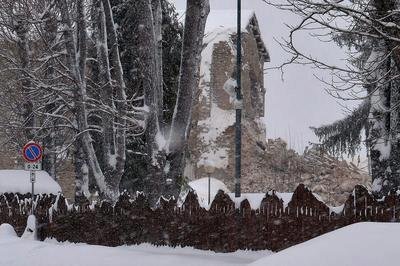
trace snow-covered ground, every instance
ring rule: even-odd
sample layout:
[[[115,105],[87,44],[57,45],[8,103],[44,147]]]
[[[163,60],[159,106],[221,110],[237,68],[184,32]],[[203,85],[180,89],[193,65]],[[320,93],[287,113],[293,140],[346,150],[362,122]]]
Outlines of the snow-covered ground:
[[[191,248],[181,248],[157,247],[146,244],[135,246],[107,247],[83,244],[61,243],[51,240],[43,242],[26,239],[18,238],[10,225],[4,224],[0,226],[0,266],[11,266],[81,266],[135,265],[146,266],[175,266],[180,265],[201,266],[216,265],[214,266],[235,265],[262,266],[379,266],[399,265],[398,248],[400,229],[400,223],[358,223],[329,233],[277,253],[273,253],[269,251],[239,251],[232,253],[216,253],[209,251],[202,251]]]
[[[31,192],[30,172],[23,170],[0,170],[0,194],[9,192],[16,193],[26,194]],[[61,188],[57,182],[49,176],[48,172],[42,171],[36,171],[35,194],[49,194],[51,193],[56,195],[61,192]]]
[[[400,265],[399,251],[400,229],[400,223],[358,223],[336,230],[287,249],[250,264],[252,266],[378,266],[383,266]]]
[[[148,244],[144,244],[137,246],[107,247],[82,244],[61,243],[51,240],[43,242],[17,238],[11,226],[4,224],[0,226],[0,265],[3,266],[70,266],[122,266],[126,265],[133,266],[176,266],[180,265],[199,266],[246,265],[263,257],[270,255],[271,251],[260,251],[256,252],[244,251],[239,251],[232,253],[218,253],[207,251],[196,250],[192,248],[183,248],[155,247]]]

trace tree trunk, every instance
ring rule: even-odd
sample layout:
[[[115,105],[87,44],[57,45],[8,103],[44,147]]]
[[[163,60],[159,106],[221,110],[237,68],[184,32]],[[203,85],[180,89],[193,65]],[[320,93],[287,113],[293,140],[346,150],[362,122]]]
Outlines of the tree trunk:
[[[102,128],[102,140],[101,144],[104,172],[105,176],[110,175],[114,172],[116,167],[114,158],[115,156],[115,143],[114,120],[114,114],[109,110],[114,110],[113,94],[114,92],[113,88],[108,55],[108,49],[106,25],[106,21],[103,4],[101,1],[96,1],[97,9],[97,17],[96,19],[97,23],[96,38],[97,36],[96,45],[99,76],[99,87],[101,88],[99,100],[104,106],[100,113]]]
[[[141,67],[139,72],[141,73],[140,82],[144,95],[144,103],[148,108],[148,112],[146,118],[146,129],[145,133],[146,143],[146,149],[148,161],[146,175],[144,179],[144,190],[149,199],[151,205],[155,205],[158,199],[161,195],[165,184],[165,179],[163,174],[163,170],[165,163],[165,154],[162,140],[164,139],[160,126],[160,121],[162,121],[162,73],[159,68],[162,67],[158,44],[159,36],[156,35],[161,33],[161,25],[158,24],[161,22],[161,7],[158,0],[142,0],[135,3],[137,16],[136,19],[138,24],[137,28],[137,45],[139,60]]]
[[[118,191],[121,179],[124,172],[126,157],[126,140],[127,120],[126,122],[127,114],[127,106],[126,87],[123,75],[123,71],[119,52],[117,36],[110,3],[110,0],[102,0],[106,23],[106,30],[110,46],[110,64],[112,67],[112,77],[115,82],[115,89],[114,87],[115,99],[114,104],[117,112],[117,116],[113,125],[115,134],[115,140],[112,152],[112,158],[116,158],[111,161],[109,159],[109,165],[113,166],[113,171],[105,176],[107,183],[111,186],[113,191]]]
[[[394,78],[390,85],[390,107],[391,105],[390,112],[390,153],[388,173],[388,184],[384,188],[385,192],[393,191],[392,192],[397,191],[400,187],[400,140],[399,136],[400,130],[400,119],[399,114],[400,94],[400,81],[398,78]],[[397,69],[395,62],[391,59],[391,70],[392,72],[390,76],[392,78],[400,73]]]
[[[26,138],[23,142],[33,140],[35,136],[34,129],[35,123],[35,119],[33,111],[33,103],[30,98],[31,98],[31,81],[28,73],[30,65],[30,50],[28,36],[29,29],[30,27],[27,19],[21,18],[14,26],[14,30],[18,38],[17,46],[18,48],[18,53],[20,61],[21,77],[21,81],[23,97],[23,104],[22,102],[23,110],[22,116],[24,123],[23,125],[24,129]]]
[[[371,164],[373,184],[372,187],[374,193],[379,196],[387,195],[388,192],[399,189],[400,183],[400,167],[399,163],[400,149],[400,142],[397,135],[400,133],[399,113],[400,93],[399,94],[400,83],[397,77],[400,64],[399,50],[398,43],[391,40],[385,40],[383,45],[376,45],[378,50],[380,49],[385,51],[384,56],[388,57],[386,64],[383,68],[379,68],[377,72],[383,73],[388,76],[377,83],[380,98],[378,103],[370,103],[378,107],[380,103],[384,107],[379,110],[372,108],[371,113]],[[376,10],[373,16],[385,22],[396,22],[391,14],[397,7],[396,1],[386,1],[376,0],[372,3]],[[393,36],[400,35],[395,31],[387,33]],[[377,74],[378,77],[383,78],[382,74]]]
[[[76,176],[75,185],[75,202],[79,202],[82,199],[87,198],[90,196],[89,185],[89,171],[87,163],[86,164],[85,154],[81,146],[82,145],[75,145],[74,158],[74,163]],[[77,141],[78,144],[81,141]]]
[[[75,143],[77,149],[82,148],[89,170],[94,176],[101,195],[105,199],[114,202],[120,193],[112,187],[109,186],[106,182],[92,143],[92,139],[90,135],[87,117],[87,108],[86,104],[88,100],[86,89],[85,70],[79,67],[81,62],[85,62],[82,57],[85,53],[82,48],[86,41],[86,31],[85,27],[81,25],[77,25],[77,28],[82,30],[77,35],[80,39],[76,42],[81,45],[77,50],[72,32],[72,24],[66,0],[61,0],[57,2],[61,13],[61,23],[63,23],[65,44],[67,52],[67,59],[69,70],[75,86],[73,92],[74,104],[75,108],[74,113],[78,130],[77,140]],[[84,18],[77,18],[77,23],[85,23]],[[83,8],[83,4],[78,3],[76,8]],[[85,13],[78,10],[77,15]],[[78,49],[80,52],[79,60],[77,53]],[[80,0],[77,2],[81,2],[84,0]]]
[[[390,132],[389,136],[390,142],[390,150],[389,165],[386,169],[385,174],[387,178],[386,183],[383,184],[382,192],[385,196],[389,191],[396,192],[400,187],[400,138],[399,140],[400,126],[399,108],[400,100],[400,79],[398,78],[400,71],[400,50],[399,43],[391,40],[387,41],[389,59],[388,68],[390,72],[388,78],[390,80],[389,93],[390,99],[389,106]],[[391,16],[392,12],[398,8],[398,1],[389,0],[391,1],[381,1],[382,9],[382,16],[386,22],[399,24],[395,17]],[[399,30],[395,29],[390,34],[399,38],[400,34]]]
[[[371,164],[372,180],[373,178],[372,190],[376,195],[381,196],[387,192],[387,186],[389,183],[389,175],[388,168],[390,161],[391,144],[390,137],[390,107],[391,101],[390,97],[391,89],[391,84],[384,79],[382,81],[382,76],[390,71],[390,57],[387,61],[387,63],[382,66],[377,66],[378,59],[385,55],[387,51],[387,47],[383,44],[372,52],[376,54],[376,58],[372,58],[373,65],[376,71],[374,80],[371,80],[371,84],[375,84],[369,89],[369,93],[372,94],[369,124],[369,136]]]
[[[169,164],[168,180],[171,184],[168,189],[167,194],[178,196],[183,179],[184,162],[187,142],[190,132],[189,124],[190,125],[194,93],[198,90],[200,61],[204,34],[207,17],[210,9],[209,0],[188,0],[187,5],[184,30],[181,67],[180,72],[177,101],[172,121],[171,130],[168,143],[168,156]]]
[[[156,88],[157,96],[158,118],[162,133],[163,131],[163,101],[163,59],[162,61],[163,53],[162,27],[162,9],[161,0],[152,0],[153,25],[154,29],[154,33],[156,52],[155,60],[156,68]]]
[[[57,179],[56,172],[57,155],[56,152],[56,138],[57,136],[55,127],[58,121],[53,119],[50,119],[49,129],[45,130],[45,136],[43,140],[43,145],[44,151],[43,158],[42,162],[43,168],[53,179]],[[45,20],[45,33],[43,37],[44,39],[46,48],[50,50],[53,46],[57,40],[57,32],[58,30],[57,19],[54,13],[49,10],[44,16]],[[49,60],[48,65],[46,68],[45,76],[48,81],[49,79],[50,85],[53,85],[52,79],[53,80],[55,76],[55,60]],[[45,108],[47,113],[52,113],[56,106],[55,102],[47,103]]]

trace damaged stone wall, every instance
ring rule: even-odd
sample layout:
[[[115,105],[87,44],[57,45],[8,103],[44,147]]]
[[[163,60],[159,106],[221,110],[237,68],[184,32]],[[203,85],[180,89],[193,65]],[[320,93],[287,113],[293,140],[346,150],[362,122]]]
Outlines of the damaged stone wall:
[[[266,131],[263,122],[265,101],[264,74],[264,63],[270,58],[264,54],[266,49],[257,30],[258,23],[254,15],[243,34],[243,57],[242,80],[243,106],[242,129],[242,192],[261,192],[268,188],[283,192],[291,192],[302,182],[322,197],[327,203],[335,205],[343,203],[354,186],[358,184],[369,186],[370,177],[353,165],[335,159],[314,149],[308,150],[301,156],[291,149],[287,149],[287,145],[281,140],[272,140],[266,141]],[[191,180],[212,176],[224,182],[230,190],[234,190],[234,166],[235,112],[233,104],[235,97],[233,89],[227,89],[227,84],[235,86],[234,74],[236,61],[236,33],[234,29],[218,29],[206,35],[200,70],[201,76],[198,94],[194,103],[192,115],[191,134],[189,139],[185,175]]]
[[[230,79],[235,84],[234,78],[236,51],[234,45],[236,41],[236,33],[228,30],[213,32],[206,37],[205,41],[207,45],[202,53],[201,76],[199,92],[193,108],[191,130],[188,146],[189,150],[185,174],[190,180],[209,176],[206,170],[211,165],[214,171],[212,176],[221,180],[229,186],[233,186],[234,164],[235,109],[234,104],[235,95],[233,89],[228,90],[226,84]],[[259,43],[252,30],[256,24],[248,24],[247,31],[243,35],[243,57],[242,80],[243,106],[242,128],[243,142],[242,149],[243,163],[242,168],[244,173],[251,172],[253,167],[252,158],[257,158],[264,152],[266,135],[265,127],[261,120],[264,115],[264,105],[265,94],[263,73],[264,69],[265,56],[260,54]]]
[[[316,147],[306,149],[303,155],[300,155],[292,149],[288,149],[286,143],[280,139],[268,140],[264,154],[258,158],[257,164],[254,164],[254,171],[249,177],[245,172],[244,186],[244,190],[250,192],[259,192],[266,189],[265,187],[279,191],[293,191],[299,184],[303,183],[315,193],[319,195],[328,204],[336,206],[343,204],[356,185],[363,185],[370,188],[371,177],[353,164],[333,157]]]

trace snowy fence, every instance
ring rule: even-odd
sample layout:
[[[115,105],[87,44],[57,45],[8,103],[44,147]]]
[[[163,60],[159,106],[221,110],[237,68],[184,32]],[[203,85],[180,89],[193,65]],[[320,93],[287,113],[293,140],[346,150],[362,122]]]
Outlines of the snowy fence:
[[[69,205],[62,196],[42,196],[36,199],[35,206],[40,228],[39,234],[42,239],[52,237],[60,241],[81,242],[110,246],[128,245],[144,243],[173,246],[191,246],[197,248],[225,252],[241,249],[259,250],[263,249],[280,250],[352,223],[364,221],[377,221],[388,222],[399,221],[399,195],[389,195],[383,200],[375,200],[364,187],[357,186],[340,213],[333,212],[322,202],[317,200],[308,189],[301,184],[295,191],[290,202],[286,205],[274,194],[266,194],[258,209],[252,210],[248,200],[243,200],[237,208],[229,196],[220,191],[213,201],[209,210],[201,208],[195,194],[189,193],[182,205],[178,206],[175,201],[161,200],[158,208],[150,208],[145,197],[139,193],[135,198],[124,193],[114,207],[106,202],[90,206],[88,201],[77,205]],[[8,194],[0,197],[0,223],[10,223],[15,227],[18,233],[22,233],[31,204],[29,199],[21,200],[21,195]]]

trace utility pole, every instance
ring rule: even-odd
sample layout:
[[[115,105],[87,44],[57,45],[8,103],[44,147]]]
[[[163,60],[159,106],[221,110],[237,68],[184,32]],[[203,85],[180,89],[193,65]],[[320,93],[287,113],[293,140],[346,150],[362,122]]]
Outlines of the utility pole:
[[[241,197],[241,184],[240,180],[241,176],[241,134],[242,136],[241,127],[242,110],[243,106],[242,102],[241,85],[241,76],[242,60],[241,53],[242,49],[241,38],[241,0],[238,0],[237,3],[237,68],[236,74],[237,74],[236,98],[235,106],[236,112],[235,135],[235,197]]]

